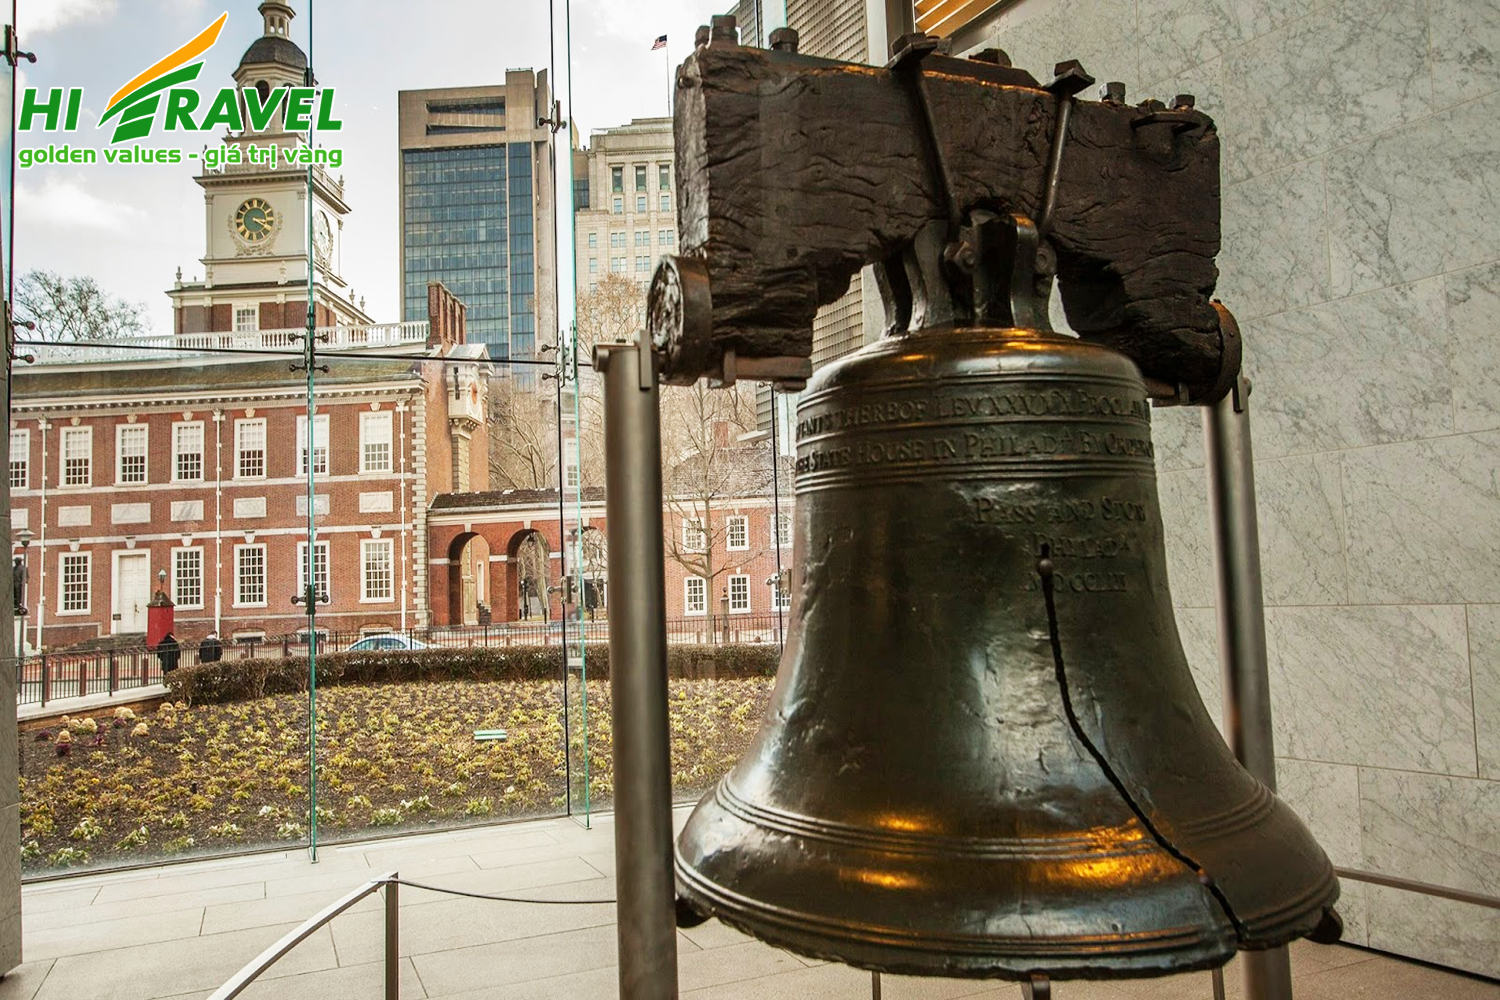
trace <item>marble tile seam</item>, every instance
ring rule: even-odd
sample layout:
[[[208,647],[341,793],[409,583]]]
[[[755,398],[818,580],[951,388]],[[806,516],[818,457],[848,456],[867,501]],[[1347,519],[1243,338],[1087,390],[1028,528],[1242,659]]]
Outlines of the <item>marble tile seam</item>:
[[[1305,157],[1285,160],[1265,169],[1239,178],[1224,186],[1228,187],[1244,183],[1290,167],[1329,157],[1341,152],[1428,122],[1442,115],[1448,114],[1467,105],[1482,101],[1500,92],[1500,87],[1495,87],[1471,97],[1433,110],[1391,127],[1368,133],[1356,139]],[[1208,108],[1205,113],[1213,111]]]
[[[1266,603],[1264,606],[1266,611],[1283,610],[1350,611],[1365,608],[1457,608],[1487,607],[1500,605],[1500,601],[1480,601],[1435,603],[1402,601],[1376,602],[1365,602],[1338,604],[1276,604]],[[1174,603],[1173,609],[1199,611],[1216,609],[1216,604],[1199,605]]]
[[[1353,444],[1334,449],[1318,449],[1268,455],[1254,459],[1256,467],[1264,464],[1289,459],[1326,456],[1341,456],[1369,450],[1487,435],[1493,435],[1500,431],[1499,427],[1479,430],[1454,431],[1401,440],[1363,444]],[[1187,468],[1179,468],[1157,473],[1158,479],[1164,475],[1199,470],[1204,466],[1194,466]],[[1254,377],[1250,376],[1253,388]],[[1493,602],[1471,602],[1476,603],[1497,603]]]
[[[1188,66],[1177,67],[1174,72],[1162,78],[1163,82],[1197,69],[1253,43],[1312,17],[1344,1],[1342,0],[1324,0],[1301,15],[1281,22],[1261,33],[1237,40],[1233,46],[1217,51],[1214,56]],[[1138,41],[1143,33],[1139,15],[1139,3],[1137,3],[1137,26],[1136,33]],[[1203,109],[1212,116],[1212,109]],[[1430,29],[1429,31],[1429,54],[1430,52]],[[1139,56],[1136,63],[1141,64]]]
[[[1479,699],[1476,684],[1476,656],[1474,638],[1476,627],[1471,606],[1466,604],[1464,608],[1465,612],[1465,647],[1469,668],[1470,704],[1473,715],[1473,724],[1475,759],[1475,772],[1478,779],[1485,780],[1485,759],[1480,747],[1480,735],[1483,725],[1482,703]]]
[[[1500,257],[1491,257],[1483,260],[1425,274],[1373,288],[1363,289],[1343,295],[1332,296],[1316,301],[1263,313],[1243,314],[1235,311],[1233,302],[1221,302],[1233,312],[1236,319],[1242,326],[1259,321],[1283,318],[1287,315],[1342,303],[1365,296],[1369,296],[1438,279],[1444,279],[1445,309],[1446,315],[1446,279],[1466,272],[1494,266],[1500,262]],[[1330,269],[1332,251],[1330,242]],[[1327,196],[1325,183],[1325,203]]]
[[[1289,755],[1277,753],[1274,758],[1279,761],[1285,760],[1303,763],[1342,767],[1349,767],[1366,770],[1415,775],[1425,777],[1456,778],[1472,781],[1500,785],[1500,778],[1492,778],[1470,774],[1455,774],[1448,772],[1355,763]]]

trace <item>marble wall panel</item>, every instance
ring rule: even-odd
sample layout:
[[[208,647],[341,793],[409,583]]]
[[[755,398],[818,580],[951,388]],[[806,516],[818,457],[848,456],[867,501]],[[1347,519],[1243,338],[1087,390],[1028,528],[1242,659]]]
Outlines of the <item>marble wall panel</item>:
[[[1491,779],[1500,779],[1500,605],[1476,605],[1467,608],[1469,638],[1475,709],[1476,737],[1480,776]]]
[[[1500,911],[1375,885],[1365,886],[1369,947],[1492,977],[1500,977]]]
[[[1218,730],[1223,733],[1222,672],[1220,667],[1217,633],[1217,611],[1212,608],[1188,608],[1178,607],[1173,609],[1179,636],[1201,700]]]
[[[12,847],[0,853],[0,974],[21,964],[23,956],[22,913],[20,857],[18,848]],[[2,842],[8,845],[20,845],[19,804],[9,804],[0,809],[0,837],[7,838]]]
[[[1330,153],[1327,163],[1329,230],[1332,284],[1335,297],[1479,264],[1500,256],[1500,204],[1493,195],[1500,183],[1500,129],[1479,126],[1500,117],[1500,92]]]
[[[1500,896],[1500,803],[1500,782],[1481,779],[1366,768],[1359,769],[1362,867],[1377,873],[1390,874],[1448,887]]]
[[[1330,296],[1323,160],[1315,158],[1224,187],[1222,195],[1223,244],[1218,261],[1221,274],[1216,293],[1241,321],[1326,301]]]
[[[980,47],[999,46],[1009,54],[1014,65],[1030,72],[1043,83],[1049,80],[1056,63],[1076,58],[1100,83],[1116,79],[1134,87],[1140,81],[1136,32],[1135,0],[1056,0],[1050,4],[1023,3],[1001,17],[996,33]]]
[[[1435,102],[1440,108],[1471,99],[1500,87],[1500,0],[1429,0],[1429,16]]]
[[[1214,570],[1205,478],[1202,470],[1186,470],[1159,475],[1158,484],[1165,534],[1169,585],[1174,606],[1182,607],[1213,608],[1215,604]]]
[[[1245,323],[1245,367],[1254,389],[1251,399],[1256,456],[1261,459],[1311,452],[1343,449],[1450,433],[1453,420],[1444,330],[1445,296],[1441,277],[1279,314]]]
[[[1138,0],[1141,71],[1144,78],[1153,80],[1169,76],[1212,59],[1293,19],[1306,15],[1318,5],[1317,0]]]
[[[1344,554],[1343,503],[1338,455],[1319,455],[1258,462],[1255,475],[1264,599],[1268,605],[1344,604],[1348,598]]]
[[[1425,603],[1500,602],[1500,559],[1496,558],[1500,527],[1500,432],[1484,432],[1353,451],[1343,457],[1348,546],[1347,550],[1350,598],[1357,603]]]
[[[1277,753],[1305,760],[1471,775],[1476,774],[1472,707],[1464,608],[1444,606],[1383,607],[1277,608],[1268,611],[1270,674]]]
[[[1448,348],[1451,371],[1455,428],[1460,431],[1500,429],[1500,265],[1491,264],[1446,275]]]
[[[1361,863],[1358,767],[1279,758],[1276,762],[1277,793],[1308,826],[1335,866],[1356,867]]]
[[[1344,924],[1344,932],[1340,941],[1350,945],[1368,946],[1368,925],[1367,914],[1369,885],[1348,879],[1340,879],[1340,894],[1336,909]]]
[[[1162,407],[1153,409],[1151,434],[1158,473],[1203,467],[1203,434],[1202,411],[1199,407]]]
[[[1225,133],[1237,136],[1236,154],[1226,165],[1226,180],[1238,181],[1321,154],[1421,117],[1432,110],[1432,84],[1428,53],[1426,0],[1338,0],[1303,18],[1285,24],[1225,54],[1226,107],[1219,123]]]

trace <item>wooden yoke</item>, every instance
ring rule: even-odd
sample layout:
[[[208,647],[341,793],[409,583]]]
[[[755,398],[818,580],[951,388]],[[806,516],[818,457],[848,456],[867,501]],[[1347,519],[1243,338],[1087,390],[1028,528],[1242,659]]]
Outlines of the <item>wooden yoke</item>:
[[[1055,273],[1069,324],[1080,336],[1115,347],[1136,361],[1156,394],[1177,402],[1207,402],[1221,397],[1239,366],[1238,338],[1211,301],[1219,246],[1219,144],[1213,121],[1182,98],[1170,109],[1155,101],[1127,107],[1116,84],[1103,101],[1076,101],[1063,76],[1046,87],[993,50],[968,60],[935,53],[936,41],[913,35],[887,69],[797,55],[794,32],[781,29],[771,51],[739,46],[718,17],[713,35],[678,68],[675,137],[681,255],[660,263],[648,299],[648,323],[668,380],[756,378],[795,385],[809,374],[814,311],[839,297],[862,266],[877,265],[890,335],[914,329],[988,322],[973,234],[985,218],[1020,216],[1038,223],[1036,266],[1044,296]],[[1057,115],[1070,102],[1051,215],[1043,219]],[[1063,64],[1073,81],[1088,79],[1075,64]]]

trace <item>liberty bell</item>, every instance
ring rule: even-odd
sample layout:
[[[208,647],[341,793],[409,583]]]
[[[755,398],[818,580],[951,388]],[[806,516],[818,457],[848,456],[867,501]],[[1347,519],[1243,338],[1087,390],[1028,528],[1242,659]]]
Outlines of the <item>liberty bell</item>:
[[[1142,226],[1138,263],[1126,226],[1089,245],[1086,236],[1141,208],[1097,199],[1070,215],[1069,174],[1058,167],[1072,93],[946,58],[925,78],[926,123],[905,105],[897,56],[890,116],[913,113],[917,164],[920,190],[964,184],[990,163],[943,128],[959,103],[941,87],[970,86],[992,118],[1016,103],[1041,186],[1002,177],[988,203],[1013,208],[922,222],[901,249],[876,262],[891,334],[815,374],[797,402],[793,623],[763,726],[748,752],[691,815],[675,846],[678,896],[689,907],[793,952],[892,973],[1022,979],[1145,976],[1222,965],[1239,949],[1271,948],[1312,932],[1329,914],[1338,892],[1330,862],[1298,817],[1237,763],[1206,712],[1189,671],[1172,614],[1153,455],[1148,384],[1136,362],[1116,348],[1131,328],[1175,345],[1164,365],[1180,365],[1200,320],[1218,350],[1233,339],[1232,320],[1212,309],[1186,250],[1159,266],[1171,238],[1208,230],[1208,289],[1217,237],[1217,144],[1194,110],[1079,104],[1089,151],[1123,149],[1105,179],[1164,184],[1163,212],[1201,212],[1213,224]],[[684,114],[696,116],[700,149],[732,123],[730,89],[752,104],[812,63],[797,113],[816,122],[818,94],[834,90],[827,60],[714,51],[711,43],[681,69],[678,86],[700,105],[677,113],[684,207],[709,253],[664,262],[648,305],[663,354],[683,365],[695,329],[720,335],[753,308],[734,300],[748,273],[722,264],[745,229],[732,201],[771,196],[716,182],[717,158],[682,152]],[[1051,333],[1045,307],[1057,271],[1075,330],[1111,312],[1116,336],[1074,337]],[[1212,199],[1191,202],[1170,188],[1193,180],[1201,144],[1212,142]],[[1153,276],[1158,289],[1192,284],[1192,321],[1149,323],[1181,305],[1136,283]],[[882,99],[863,66],[848,81]],[[824,227],[864,224],[829,211]],[[795,229],[784,239],[843,239]],[[887,202],[900,205],[900,178],[887,184]],[[922,158],[922,131],[943,158]],[[945,204],[976,204],[961,188]]]

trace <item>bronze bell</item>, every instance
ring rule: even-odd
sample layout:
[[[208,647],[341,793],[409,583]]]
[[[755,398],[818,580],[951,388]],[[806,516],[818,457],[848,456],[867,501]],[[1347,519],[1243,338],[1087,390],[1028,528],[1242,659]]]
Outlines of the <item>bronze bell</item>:
[[[693,813],[676,845],[677,890],[689,906],[788,950],[877,970],[942,976],[1087,978],[1143,976],[1221,965],[1238,949],[1275,946],[1311,932],[1338,895],[1330,862],[1294,813],[1237,764],[1205,711],[1187,666],[1171,611],[1145,388],[1133,363],[1107,348],[1035,330],[948,327],[889,338],[818,372],[798,405],[794,622],[765,722],[751,750]]]

